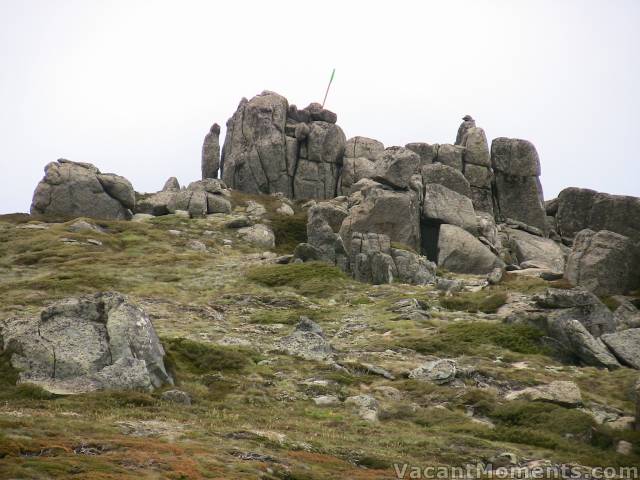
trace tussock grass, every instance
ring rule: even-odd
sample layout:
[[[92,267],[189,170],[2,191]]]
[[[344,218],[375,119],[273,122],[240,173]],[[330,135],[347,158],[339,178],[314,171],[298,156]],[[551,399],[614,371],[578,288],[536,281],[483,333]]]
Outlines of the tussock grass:
[[[436,334],[417,338],[406,338],[399,341],[396,345],[405,348],[409,348],[423,354],[458,356],[463,355],[477,355],[487,354],[487,347],[493,347],[493,350],[502,349],[525,354],[546,354],[547,350],[542,343],[544,332],[530,325],[518,324],[512,324],[484,321],[476,321],[472,322],[457,322],[444,325]]]
[[[507,299],[507,293],[503,291],[482,290],[477,292],[462,292],[449,297],[441,297],[440,302],[442,306],[450,310],[459,311],[464,311],[472,313],[482,312],[485,313],[495,313],[500,307],[506,303]]]
[[[288,287],[292,288],[302,295],[313,296],[324,296],[342,290],[350,281],[346,275],[336,267],[319,262],[308,262],[307,263],[280,265],[265,265],[253,268],[246,274],[249,280],[268,287]]]

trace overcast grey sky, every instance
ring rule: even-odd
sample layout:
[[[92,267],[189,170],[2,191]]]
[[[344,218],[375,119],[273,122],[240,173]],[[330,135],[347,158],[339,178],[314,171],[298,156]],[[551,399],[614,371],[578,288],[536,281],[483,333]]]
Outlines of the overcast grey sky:
[[[213,121],[224,125],[243,96],[250,97],[265,89],[277,91],[299,107],[321,100],[332,68],[338,69],[326,106],[335,111],[347,137],[361,135],[376,138],[388,146],[417,141],[452,144],[462,115],[471,113],[490,138],[501,136],[525,138],[535,143],[541,158],[545,196],[550,199],[566,186],[588,187],[612,193],[640,196],[637,117],[640,105],[640,0],[511,0],[339,2],[274,1],[0,0],[0,213],[28,211],[33,190],[43,174],[45,164],[60,157],[94,163],[100,170],[127,176],[138,191],[157,191],[170,175],[185,183],[199,179],[201,142]]]

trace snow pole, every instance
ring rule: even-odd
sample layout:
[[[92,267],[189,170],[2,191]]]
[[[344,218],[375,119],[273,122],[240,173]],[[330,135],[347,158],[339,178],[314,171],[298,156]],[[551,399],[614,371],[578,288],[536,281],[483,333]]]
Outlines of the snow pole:
[[[335,72],[335,68],[334,68],[331,75],[329,83],[327,87],[323,102],[322,103],[322,104],[323,109],[328,95],[331,84],[334,78]]]

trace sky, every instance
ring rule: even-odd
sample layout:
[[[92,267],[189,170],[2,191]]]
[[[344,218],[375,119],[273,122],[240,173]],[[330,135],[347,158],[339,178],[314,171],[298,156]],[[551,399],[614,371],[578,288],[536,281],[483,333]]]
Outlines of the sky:
[[[503,136],[528,139],[536,145],[541,161],[545,198],[554,198],[563,187],[578,186],[616,194],[640,196],[640,172],[638,116],[640,101],[640,0],[570,0],[308,1],[82,0],[0,0],[0,213],[27,211],[45,164],[60,158],[93,163],[102,171],[126,176],[140,192],[158,191],[169,176],[176,176],[183,185],[200,178],[201,142],[214,121],[222,125],[221,144],[227,122],[242,97],[250,98],[264,90],[276,91],[301,108],[314,101],[321,102],[332,68],[337,72],[325,107],[335,111],[347,138],[358,135],[374,138],[389,146],[412,142],[453,143],[462,115],[471,114],[490,139]]]

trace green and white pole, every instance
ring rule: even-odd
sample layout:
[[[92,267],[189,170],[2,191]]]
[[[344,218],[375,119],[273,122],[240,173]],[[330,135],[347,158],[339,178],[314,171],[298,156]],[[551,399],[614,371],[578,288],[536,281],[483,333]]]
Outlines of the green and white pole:
[[[335,72],[335,68],[334,68],[331,75],[329,83],[327,87],[323,102],[322,103],[322,104],[323,109],[329,92],[330,87],[334,78]]]

